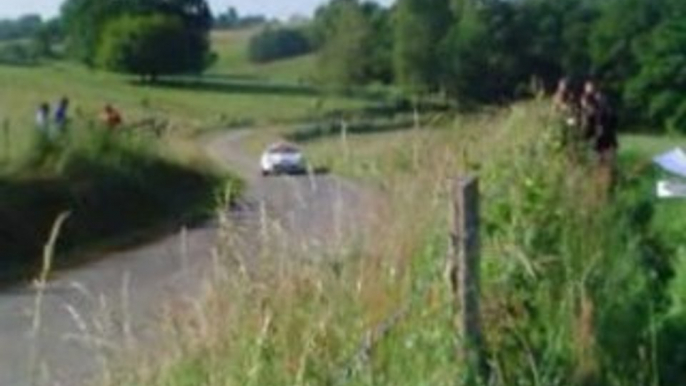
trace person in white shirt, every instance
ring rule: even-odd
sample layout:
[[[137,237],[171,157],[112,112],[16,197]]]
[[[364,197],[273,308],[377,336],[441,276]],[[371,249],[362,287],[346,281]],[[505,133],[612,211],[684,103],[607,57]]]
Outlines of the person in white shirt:
[[[38,108],[35,118],[36,127],[44,134],[47,135],[49,134],[49,129],[51,116],[50,111],[50,107],[48,103],[41,103]]]

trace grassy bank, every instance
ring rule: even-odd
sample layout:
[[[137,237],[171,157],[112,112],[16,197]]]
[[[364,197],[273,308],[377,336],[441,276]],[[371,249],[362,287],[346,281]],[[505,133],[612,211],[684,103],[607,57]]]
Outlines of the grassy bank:
[[[483,319],[492,385],[670,385],[684,378],[681,339],[686,329],[683,307],[684,253],[678,248],[681,238],[656,232],[660,205],[653,200],[651,174],[622,174],[614,194],[605,189],[603,177],[592,164],[572,162],[557,140],[557,122],[546,105],[530,104],[490,114],[459,118],[445,129],[366,135],[308,144],[315,157],[348,157],[339,161],[329,159],[330,167],[376,183],[380,198],[375,213],[370,216],[371,230],[365,237],[318,264],[312,255],[303,260],[272,247],[258,258],[259,273],[246,277],[237,262],[246,261],[228,239],[222,247],[226,258],[226,270],[194,314],[180,310],[173,320],[168,352],[143,365],[140,361],[111,384],[163,386],[213,385],[452,385],[468,371],[455,356],[456,338],[453,327],[452,301],[443,270],[448,241],[449,178],[468,170],[482,177],[483,213]]]
[[[110,132],[101,127],[78,123],[69,127],[65,135],[51,140],[34,131],[21,156],[3,167],[0,177],[0,244],[3,268],[0,281],[7,282],[33,277],[41,263],[41,250],[48,237],[53,222],[60,213],[67,211],[71,214],[62,232],[58,247],[60,257],[56,262],[58,268],[67,267],[80,262],[81,254],[74,251],[133,242],[150,232],[161,231],[172,225],[201,220],[210,214],[216,205],[220,190],[228,183],[233,183],[237,194],[241,188],[238,180],[213,169],[199,157],[175,150],[172,142],[134,131]]]

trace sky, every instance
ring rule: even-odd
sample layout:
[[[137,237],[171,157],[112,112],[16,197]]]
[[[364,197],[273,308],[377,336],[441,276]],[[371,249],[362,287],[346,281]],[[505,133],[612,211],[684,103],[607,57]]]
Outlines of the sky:
[[[236,7],[240,14],[263,14],[269,17],[287,18],[295,14],[302,15],[310,15],[315,8],[320,4],[325,2],[325,0],[208,0],[215,12],[226,10],[230,6]],[[12,18],[29,13],[36,13],[45,16],[53,16],[57,14],[62,0],[0,0],[0,19],[5,18]],[[378,2],[386,5],[391,4],[393,0],[375,0]]]

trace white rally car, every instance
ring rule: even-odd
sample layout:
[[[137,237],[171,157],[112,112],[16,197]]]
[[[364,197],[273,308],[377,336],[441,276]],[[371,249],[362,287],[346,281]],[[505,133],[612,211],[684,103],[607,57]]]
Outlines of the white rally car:
[[[302,174],[307,172],[307,165],[304,157],[301,151],[295,145],[284,143],[278,143],[268,147],[266,151],[262,154],[260,162],[261,170],[263,176],[286,174]]]

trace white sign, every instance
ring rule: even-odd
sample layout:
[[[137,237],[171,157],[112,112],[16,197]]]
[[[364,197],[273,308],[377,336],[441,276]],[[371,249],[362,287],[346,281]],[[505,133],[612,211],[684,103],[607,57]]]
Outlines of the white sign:
[[[678,148],[658,156],[654,158],[654,162],[666,171],[682,177],[686,177],[686,154],[682,149]],[[657,196],[664,199],[671,198],[686,198],[686,182],[662,180],[657,183]]]
[[[657,196],[662,199],[673,198],[682,198],[686,197],[686,183],[683,183],[671,181],[659,181],[657,185]]]
[[[686,154],[682,149],[678,148],[666,153],[665,153],[654,158],[654,162],[667,171],[682,177],[686,177]]]

